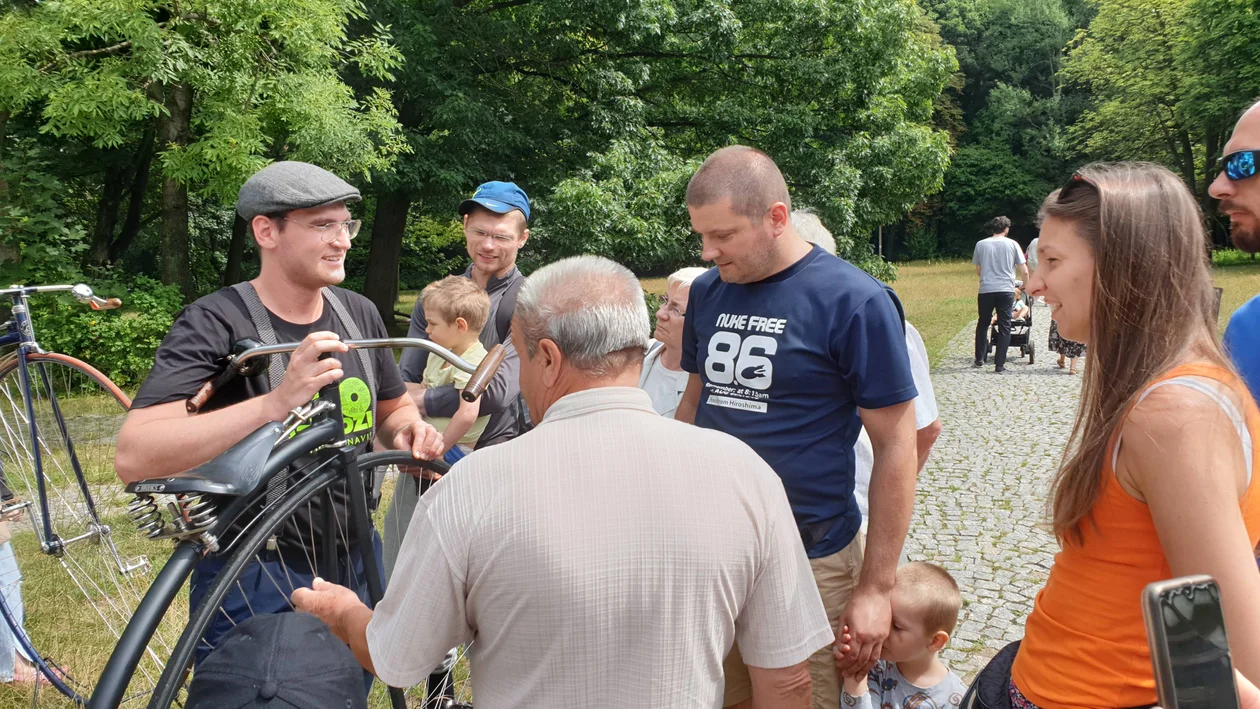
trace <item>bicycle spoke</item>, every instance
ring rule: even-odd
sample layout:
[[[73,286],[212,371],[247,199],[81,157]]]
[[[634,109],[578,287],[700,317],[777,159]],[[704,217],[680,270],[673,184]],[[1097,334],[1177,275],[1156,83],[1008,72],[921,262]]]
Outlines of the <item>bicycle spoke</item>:
[[[295,590],[291,584],[290,589],[287,593],[276,581],[274,577],[264,564],[261,566],[262,570],[275,588],[284,599],[290,610],[296,611],[296,610],[291,601],[292,592]]]
[[[117,431],[126,412],[126,403],[109,383],[77,361],[58,354],[29,354],[27,368],[29,389],[23,389],[18,362],[12,359],[0,373],[0,474],[5,484],[31,506],[21,514],[35,527],[14,525],[11,542],[22,574],[35,588],[62,588],[63,592],[24,594],[26,632],[35,650],[62,680],[86,700],[119,636],[158,571],[146,559],[163,548],[139,538],[125,510],[129,498],[118,481],[112,465]],[[185,602],[175,601],[145,650],[125,697],[127,701],[143,702],[168,656],[184,616]],[[62,547],[50,546],[47,553],[40,546],[56,539],[63,541]],[[46,540],[44,530],[50,530],[55,537]],[[26,411],[28,394],[32,412]]]

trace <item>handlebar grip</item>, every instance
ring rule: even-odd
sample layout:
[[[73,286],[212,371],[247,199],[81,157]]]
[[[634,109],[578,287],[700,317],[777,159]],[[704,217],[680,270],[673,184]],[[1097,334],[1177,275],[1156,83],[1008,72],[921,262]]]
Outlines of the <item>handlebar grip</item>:
[[[216,380],[207,380],[193,397],[189,398],[186,402],[186,411],[191,414],[196,414],[209,400],[214,395],[216,387]]]
[[[467,402],[475,401],[485,390],[494,377],[506,355],[506,351],[502,343],[493,347],[477,368],[462,391],[460,396]]]
[[[122,306],[122,301],[118,298],[110,298],[102,300],[104,302],[99,302],[95,300],[89,303],[90,307],[94,310],[100,310],[115,309]]]
[[[230,362],[225,370],[215,377],[205,382],[195,395],[186,401],[186,411],[191,414],[196,414],[213,397],[217,390],[231,381],[238,374]]]

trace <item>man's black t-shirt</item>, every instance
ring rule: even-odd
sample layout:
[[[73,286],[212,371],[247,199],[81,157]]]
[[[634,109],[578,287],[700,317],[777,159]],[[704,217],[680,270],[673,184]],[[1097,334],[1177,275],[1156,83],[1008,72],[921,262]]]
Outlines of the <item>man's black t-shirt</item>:
[[[154,366],[133,401],[132,409],[189,399],[207,381],[223,371],[224,359],[238,340],[259,337],[241,297],[231,288],[224,288],[194,302],[181,312],[157,351]],[[336,355],[345,373],[339,386],[346,437],[362,453],[374,438],[370,389],[358,355],[355,351]],[[290,323],[269,312],[278,342],[298,342],[311,332],[332,331],[345,340],[351,336],[341,325],[331,306],[325,301],[323,313],[317,321],[307,324]],[[202,411],[210,411],[231,406],[270,391],[265,366],[259,375],[237,378],[218,390]],[[396,399],[407,391],[390,349],[367,350],[374,359],[376,401]],[[375,306],[363,296],[341,288],[333,288],[366,338],[383,338],[388,336]],[[310,549],[312,529],[319,537],[320,523],[319,500],[311,502],[313,516],[300,509],[295,524],[285,524],[279,542],[286,546],[300,545]],[[345,508],[347,496],[343,485],[335,485],[332,491],[339,521],[348,524]],[[299,541],[297,528],[304,530]]]

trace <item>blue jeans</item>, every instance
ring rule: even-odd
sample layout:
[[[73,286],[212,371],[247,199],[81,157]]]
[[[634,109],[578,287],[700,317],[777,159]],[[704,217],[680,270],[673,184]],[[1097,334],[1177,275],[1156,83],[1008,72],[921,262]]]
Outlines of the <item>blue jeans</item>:
[[[4,542],[0,547],[0,585],[3,589],[4,601],[9,611],[20,627],[24,627],[24,607],[21,594],[21,574],[10,542]],[[20,654],[27,662],[31,660],[7,623],[0,619],[0,682],[8,683],[14,681],[15,663],[15,653]]]
[[[222,611],[215,614],[202,636],[195,653],[195,664],[199,664],[237,623],[259,614],[288,612],[292,610],[289,599],[296,588],[311,586],[315,577],[302,551],[285,551],[283,565],[279,559],[280,552],[261,552],[262,561],[256,560],[244,568],[235,586],[221,604]],[[335,579],[326,568],[320,575],[326,580],[350,586],[351,570],[358,583],[351,587],[363,602],[370,605],[363,561],[356,547],[347,554],[340,549]],[[189,608],[194,611],[210,589],[215,579],[227,561],[220,559],[204,559],[194,567],[190,582]],[[373,530],[373,545],[377,561],[377,572],[383,578],[381,537]],[[365,683],[369,689],[373,676],[366,673]]]
[[[444,455],[443,459],[448,465],[453,465],[468,454],[458,445],[453,445],[449,451]]]

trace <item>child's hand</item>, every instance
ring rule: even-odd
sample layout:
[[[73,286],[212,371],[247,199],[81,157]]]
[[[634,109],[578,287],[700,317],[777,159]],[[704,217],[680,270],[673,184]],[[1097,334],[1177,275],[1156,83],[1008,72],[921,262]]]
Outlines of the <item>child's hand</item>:
[[[851,649],[848,644],[851,639],[848,627],[844,626],[841,630],[833,651],[834,657],[837,664],[837,672],[841,674],[845,692],[850,696],[860,696],[868,691],[867,674],[863,672],[857,675],[844,674],[840,672],[841,662],[847,652]]]

